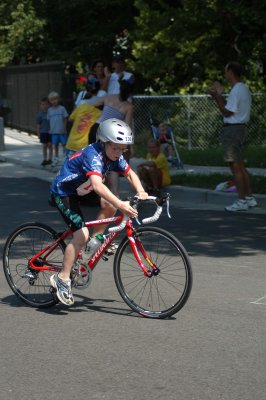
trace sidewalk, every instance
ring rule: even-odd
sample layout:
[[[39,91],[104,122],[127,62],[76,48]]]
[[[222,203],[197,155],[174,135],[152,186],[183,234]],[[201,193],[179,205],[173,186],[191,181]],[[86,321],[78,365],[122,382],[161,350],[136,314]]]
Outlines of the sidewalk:
[[[38,138],[36,136],[5,127],[5,135],[4,139],[5,145],[5,150],[0,152],[0,166],[1,176],[8,177],[18,177],[29,176],[38,178],[50,182],[52,181],[57,171],[50,166],[43,167],[40,165],[42,161],[42,148]],[[172,195],[172,202],[177,206],[189,208],[198,208],[223,210],[225,206],[231,204],[236,197],[236,193],[229,193],[217,192],[213,190],[199,189],[174,185],[167,187],[167,191]],[[191,174],[228,173],[228,169],[226,166],[222,167],[211,167],[184,165],[184,169],[178,170],[175,168],[170,168],[170,174],[173,175],[187,173]],[[266,195],[256,195],[259,206],[246,212],[257,213],[266,214]],[[266,176],[266,169],[250,168],[249,171],[252,174]],[[128,184],[121,179],[121,189],[122,195],[127,192]],[[142,159],[132,158],[131,165],[134,170],[136,166]],[[12,168],[12,164],[20,165],[22,167],[16,169]],[[61,156],[60,162],[63,163],[63,157]]]

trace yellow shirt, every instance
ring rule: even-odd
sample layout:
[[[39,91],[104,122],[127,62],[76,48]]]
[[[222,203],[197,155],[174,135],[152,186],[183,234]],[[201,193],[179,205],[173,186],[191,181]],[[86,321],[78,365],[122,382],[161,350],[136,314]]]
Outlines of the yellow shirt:
[[[72,128],[70,132],[66,146],[67,149],[74,151],[80,150],[81,149],[88,145],[88,135],[90,130],[92,126],[97,120],[101,113],[101,110],[92,106],[88,104],[82,104],[75,109],[71,114],[69,118],[74,121]]]
[[[157,157],[155,158],[149,153],[148,153],[146,158],[150,161],[154,161],[157,167],[157,168],[161,169],[163,177],[162,182],[162,186],[165,186],[170,184],[171,182],[171,178],[169,172],[168,163],[167,159],[163,153],[159,153]]]

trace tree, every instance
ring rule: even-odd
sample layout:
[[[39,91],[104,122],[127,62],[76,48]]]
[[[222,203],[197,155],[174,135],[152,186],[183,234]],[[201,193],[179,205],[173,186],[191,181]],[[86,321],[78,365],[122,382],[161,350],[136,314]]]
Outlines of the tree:
[[[90,68],[94,59],[101,58],[110,62],[113,50],[117,44],[117,40],[123,32],[132,28],[135,13],[132,0],[89,0],[83,0],[67,1],[63,0],[51,1],[44,1],[40,7],[40,0],[35,0],[34,2],[38,15],[47,21],[46,29],[49,33],[49,41],[44,55],[46,59],[61,59],[73,64],[78,62],[89,63]]]
[[[265,36],[266,10],[262,2],[255,0],[245,0],[234,2],[227,0],[208,0],[204,2],[197,0],[134,0],[135,7],[139,10],[139,15],[135,18],[136,26],[134,34],[132,54],[136,60],[131,64],[147,78],[150,91],[161,93],[179,93],[183,91],[194,92],[204,92],[207,86],[213,79],[222,78],[225,62],[233,60],[238,60],[248,67],[247,74],[252,80],[258,82],[257,87],[262,86],[260,72],[257,66],[265,63]]]
[[[15,1],[11,2],[7,1],[2,1],[0,7],[0,16],[1,24],[0,33],[1,37],[0,50],[0,65],[5,65],[11,63],[30,63],[35,62],[38,58],[39,49],[42,49],[44,38],[43,30],[45,25],[45,21],[37,17],[31,0]]]
[[[131,29],[134,22],[135,9],[133,5],[133,0],[93,0],[79,0],[71,1],[59,0],[55,1],[49,0],[15,0],[11,2],[7,0],[3,0],[0,4],[0,32],[1,42],[0,47],[1,65],[41,61],[60,60],[75,64],[79,62],[88,63],[90,67],[95,58],[101,58],[110,62],[113,50],[121,49],[125,50],[125,37],[128,41],[128,36],[124,33]]]
[[[262,0],[241,0],[234,2],[227,0],[143,0],[56,0],[2,0],[0,4],[0,65],[56,60],[62,60],[69,64],[88,64],[89,68],[95,58],[103,58],[109,65],[114,51],[124,53],[129,61],[128,66],[138,77],[137,82],[141,82],[140,91],[165,94],[205,92],[208,85],[215,79],[223,79],[223,72],[226,61],[237,60],[246,65],[246,77],[253,90],[264,90],[266,70],[266,8]]]

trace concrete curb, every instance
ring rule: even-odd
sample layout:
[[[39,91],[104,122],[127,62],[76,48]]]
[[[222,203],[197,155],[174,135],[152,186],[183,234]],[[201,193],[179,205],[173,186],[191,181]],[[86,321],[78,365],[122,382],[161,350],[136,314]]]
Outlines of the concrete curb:
[[[175,197],[178,202],[183,203],[187,203],[204,204],[206,205],[211,204],[223,207],[228,205],[234,202],[237,197],[236,193],[217,192],[213,190],[206,189],[202,189],[173,185],[166,188],[165,187],[165,191],[170,193],[172,197]],[[257,194],[256,197],[260,208],[266,208],[266,196]]]

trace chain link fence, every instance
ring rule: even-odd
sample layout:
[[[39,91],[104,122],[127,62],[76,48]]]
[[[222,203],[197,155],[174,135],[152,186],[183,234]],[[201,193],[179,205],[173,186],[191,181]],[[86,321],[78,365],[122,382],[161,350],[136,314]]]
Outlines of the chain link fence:
[[[133,130],[138,139],[143,138],[144,144],[151,135],[151,119],[156,126],[161,122],[167,122],[168,115],[177,146],[189,149],[203,149],[220,146],[220,136],[222,128],[223,119],[215,103],[211,97],[207,95],[183,95],[181,96],[134,96],[133,100],[134,106],[134,113]],[[266,94],[252,94],[252,100],[251,117],[248,126],[248,143],[252,145],[266,145]]]

